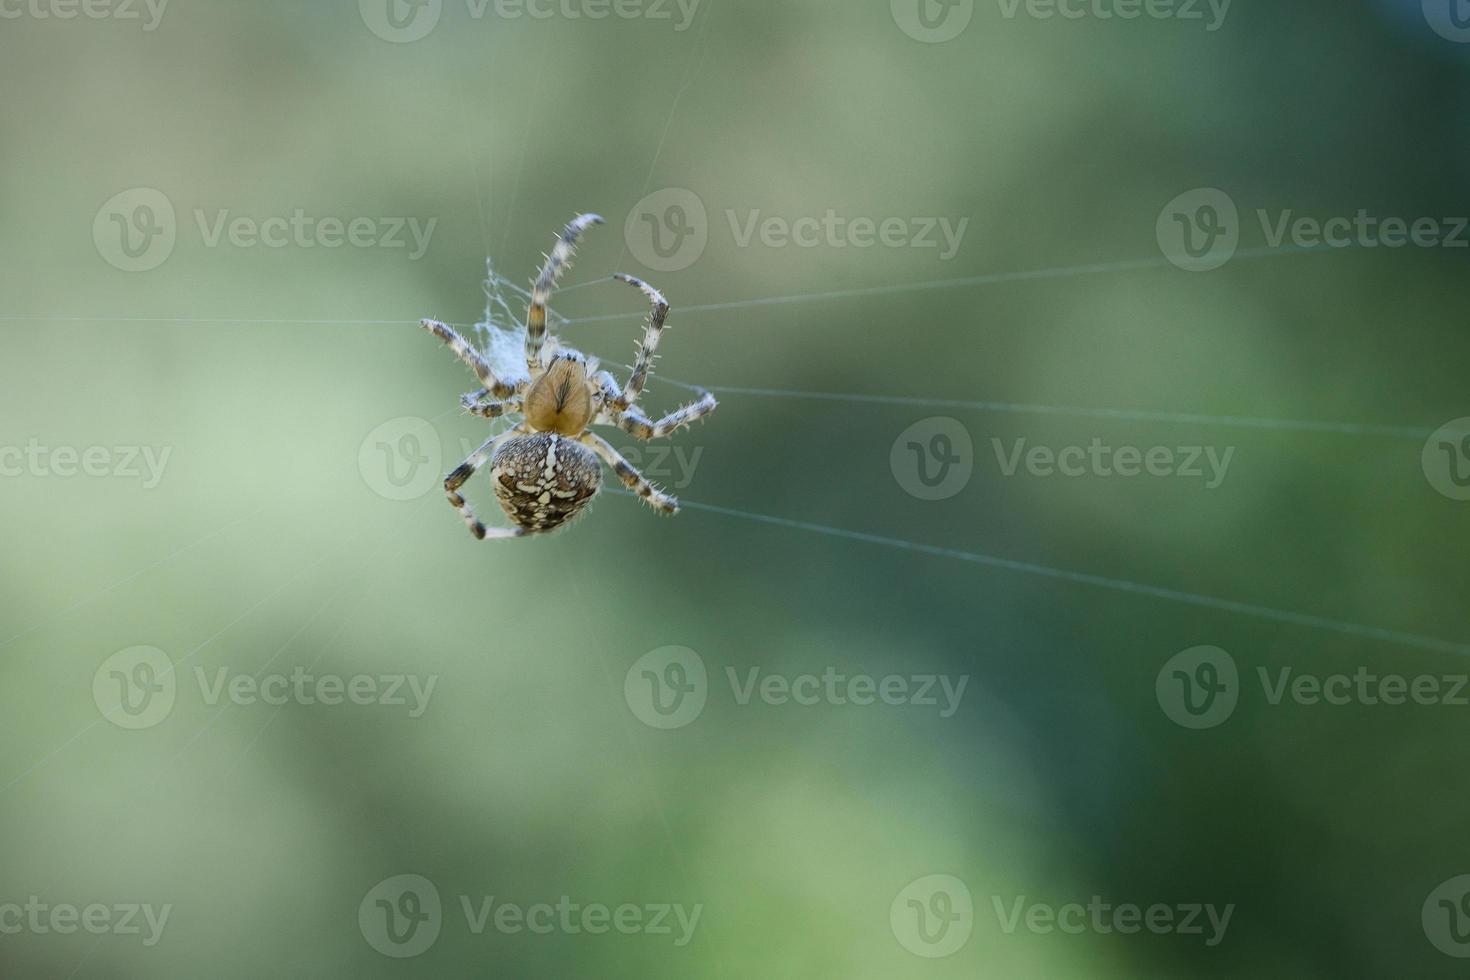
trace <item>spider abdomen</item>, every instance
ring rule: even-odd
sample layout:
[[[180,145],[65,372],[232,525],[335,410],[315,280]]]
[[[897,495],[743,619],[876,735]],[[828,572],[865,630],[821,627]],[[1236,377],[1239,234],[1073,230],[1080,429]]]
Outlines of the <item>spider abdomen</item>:
[[[491,476],[497,498],[512,524],[529,531],[547,531],[565,524],[577,516],[600,489],[600,462],[593,452],[576,440],[555,433],[540,432],[509,438],[493,455]]]

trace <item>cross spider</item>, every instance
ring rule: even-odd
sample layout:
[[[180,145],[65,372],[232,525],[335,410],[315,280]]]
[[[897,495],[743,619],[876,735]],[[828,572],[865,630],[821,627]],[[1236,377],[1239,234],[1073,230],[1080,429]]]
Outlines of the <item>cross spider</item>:
[[[670,307],[657,289],[632,276],[619,273],[613,277],[639,289],[653,306],[628,382],[620,388],[609,371],[599,370],[597,361],[548,337],[546,305],[561,274],[568,268],[579,238],[588,227],[604,222],[598,215],[578,215],[565,227],[534,285],[527,314],[525,356],[529,377],[511,383],[497,377],[486,357],[447,324],[425,318],[420,324],[444,342],[477,376],[483,388],[460,398],[469,413],[488,419],[519,413],[523,421],[489,440],[445,478],[445,493],[477,540],[513,538],[552,531],[578,516],[601,488],[600,460],[612,468],[625,485],[661,514],[677,513],[677,500],[653,485],[589,425],[613,425],[641,440],[667,437],[714,411],[718,404],[710,393],[654,422],[635,406],[653,369],[654,356]],[[498,502],[514,526],[510,528],[486,528],[459,491],[488,461]]]

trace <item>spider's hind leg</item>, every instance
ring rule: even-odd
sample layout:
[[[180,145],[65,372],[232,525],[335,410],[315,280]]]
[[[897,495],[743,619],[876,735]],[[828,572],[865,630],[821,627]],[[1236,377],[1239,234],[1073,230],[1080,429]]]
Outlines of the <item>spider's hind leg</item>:
[[[500,443],[512,435],[522,433],[518,428],[512,428],[489,439],[475,452],[445,478],[444,486],[447,500],[459,513],[473,536],[480,540],[519,537],[529,533],[522,529],[487,528],[476,516],[471,506],[459,491],[474,475],[490,461]]]
[[[578,437],[578,441],[590,448],[615,472],[623,484],[659,512],[670,515],[676,514],[679,510],[677,499],[654,486],[611,445],[595,433],[588,431]]]

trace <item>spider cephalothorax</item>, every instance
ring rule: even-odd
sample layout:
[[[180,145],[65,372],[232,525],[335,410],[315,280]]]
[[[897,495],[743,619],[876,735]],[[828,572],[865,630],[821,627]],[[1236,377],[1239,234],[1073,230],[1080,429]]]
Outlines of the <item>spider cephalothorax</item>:
[[[445,479],[446,495],[477,539],[517,537],[553,530],[575,518],[601,489],[601,462],[611,466],[623,484],[658,511],[671,515],[679,510],[676,499],[653,486],[606,441],[589,429],[594,424],[612,425],[641,440],[665,437],[714,411],[718,404],[709,393],[659,420],[652,421],[635,406],[652,370],[653,359],[670,307],[656,288],[623,273],[614,277],[641,290],[653,306],[629,380],[620,389],[610,372],[599,370],[597,362],[548,338],[546,305],[560,275],[568,267],[578,239],[588,226],[603,223],[597,215],[580,215],[567,225],[534,284],[526,322],[525,357],[529,377],[510,383],[497,377],[487,359],[449,325],[425,318],[421,325],[444,341],[477,376],[484,387],[460,399],[469,413],[490,419],[519,414],[523,421],[489,440]],[[488,462],[498,502],[514,526],[507,529],[489,529],[479,521],[460,491],[466,482]]]

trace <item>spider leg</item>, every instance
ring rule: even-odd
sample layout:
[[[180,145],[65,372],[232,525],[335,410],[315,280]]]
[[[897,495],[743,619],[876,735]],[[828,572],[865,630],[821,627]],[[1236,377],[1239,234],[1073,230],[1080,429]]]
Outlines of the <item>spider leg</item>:
[[[546,306],[560,276],[569,266],[577,244],[583,232],[590,226],[603,223],[603,218],[594,214],[584,214],[576,217],[566,225],[534,284],[527,316],[525,351],[527,367],[533,378],[541,371],[540,358],[547,334],[547,315]]]
[[[631,407],[621,412],[608,412],[609,421],[636,438],[642,440],[664,438],[710,414],[719,406],[713,395],[706,392],[699,399],[684,406],[656,421],[651,420],[636,407]]]
[[[460,400],[463,407],[469,410],[483,403],[486,399],[501,398],[509,404],[513,403],[516,408],[507,410],[520,411],[521,396],[530,386],[531,382],[527,379],[517,379],[512,386],[513,394],[509,396],[496,396],[489,388],[481,388],[475,391],[462,394]]]
[[[468,414],[488,419],[497,419],[509,414],[521,411],[522,407],[520,399],[514,397],[504,401],[483,402],[479,399],[484,397],[483,393],[478,397],[472,394],[463,395],[460,402]]]
[[[636,403],[644,388],[648,377],[652,373],[655,354],[670,308],[669,303],[659,291],[645,282],[630,275],[619,273],[612,278],[628,283],[641,291],[650,301],[652,308],[630,377],[615,405],[618,409],[624,409]]]
[[[459,491],[492,457],[498,445],[513,434],[523,434],[525,430],[518,426],[497,435],[488,440],[445,478],[444,485],[446,496],[450,504],[460,513],[472,535],[481,540],[524,536],[525,532],[520,529],[488,529],[477,518],[472,508]]]
[[[678,512],[677,500],[654,486],[611,445],[595,433],[588,431],[577,437],[579,442],[593,450],[614,471],[625,486],[636,493],[655,510],[670,515]]]
[[[456,331],[446,324],[428,318],[421,320],[421,326],[444,342],[476,375],[484,387],[487,394],[492,394],[498,398],[508,397],[515,392],[515,387],[500,380],[494,373],[487,359]]]

